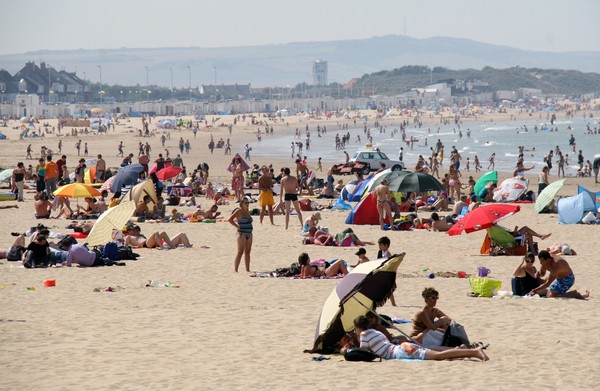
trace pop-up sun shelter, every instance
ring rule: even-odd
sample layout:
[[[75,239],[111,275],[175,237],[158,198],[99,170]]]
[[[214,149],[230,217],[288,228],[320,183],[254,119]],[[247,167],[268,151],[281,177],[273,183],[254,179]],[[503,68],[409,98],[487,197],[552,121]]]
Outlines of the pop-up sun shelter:
[[[377,199],[374,193],[371,192],[354,207],[346,219],[346,224],[367,225],[379,225],[379,214],[377,208]],[[386,215],[385,222],[386,224],[390,224],[390,217]]]
[[[575,224],[580,223],[585,214],[590,211],[596,211],[595,203],[589,193],[584,191],[575,196],[558,199],[557,205],[559,220],[559,224]]]

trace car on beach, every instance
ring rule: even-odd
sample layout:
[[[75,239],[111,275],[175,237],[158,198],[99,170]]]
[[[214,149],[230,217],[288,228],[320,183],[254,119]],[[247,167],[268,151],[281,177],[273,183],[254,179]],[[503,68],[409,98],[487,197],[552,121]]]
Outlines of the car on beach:
[[[376,149],[370,149],[368,150],[359,150],[354,154],[350,160],[350,162],[368,163],[370,167],[370,171],[376,171],[380,169],[382,163],[385,164],[385,169],[390,168],[394,171],[399,171],[405,169],[405,165],[402,161],[396,160],[392,160],[384,153]]]

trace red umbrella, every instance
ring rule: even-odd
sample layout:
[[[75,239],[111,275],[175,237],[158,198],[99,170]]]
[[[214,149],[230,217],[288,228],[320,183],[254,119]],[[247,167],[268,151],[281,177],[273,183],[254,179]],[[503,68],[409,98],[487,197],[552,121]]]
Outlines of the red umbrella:
[[[167,180],[177,176],[182,170],[181,168],[172,166],[171,167],[167,167],[160,170],[156,173],[157,178],[160,180]]]
[[[509,217],[521,210],[520,207],[516,205],[502,204],[490,204],[488,205],[481,206],[469,212],[450,228],[447,232],[449,236],[459,235],[464,231],[468,233],[486,229],[497,223],[499,221]]]

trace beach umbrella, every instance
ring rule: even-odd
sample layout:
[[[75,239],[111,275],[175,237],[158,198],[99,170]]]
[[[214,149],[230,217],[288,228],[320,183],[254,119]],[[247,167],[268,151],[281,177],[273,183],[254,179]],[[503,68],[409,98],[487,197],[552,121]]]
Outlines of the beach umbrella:
[[[106,190],[110,191],[111,189],[112,184],[115,178],[115,176],[112,176],[106,180],[102,185],[100,188],[100,191]]]
[[[121,191],[121,187],[129,185],[134,185],[138,182],[139,174],[144,171],[144,167],[140,163],[136,163],[124,167],[119,170],[114,179],[111,185],[111,190],[113,193]]]
[[[164,181],[175,177],[183,170],[181,169],[182,168],[170,166],[172,167],[166,167],[160,170],[156,173],[158,179]]]
[[[520,196],[526,192],[528,188],[529,180],[521,177],[506,178],[494,191],[493,197],[494,201],[499,202],[509,202],[517,200]]]
[[[538,196],[535,203],[534,209],[535,213],[541,213],[544,208],[551,203],[558,192],[564,185],[566,179],[562,179],[552,183],[543,189]]]
[[[368,185],[364,193],[365,195],[371,192],[374,188],[380,184],[382,180],[388,178],[388,175],[389,176],[394,173],[404,172],[406,171],[392,171],[391,168],[384,170],[374,175],[373,178]]]
[[[477,180],[474,186],[474,192],[477,196],[486,185],[491,182],[496,183],[498,182],[498,175],[497,171],[492,171],[484,174]]]
[[[451,236],[459,235],[463,232],[470,233],[488,228],[520,211],[520,207],[517,205],[499,204],[489,204],[473,209],[464,216],[447,231],[447,234]]]
[[[356,267],[342,279],[338,283],[327,299],[320,314],[317,324],[312,352],[332,353],[346,332],[354,330],[354,319],[384,304],[394,291],[396,287],[396,272],[406,253],[402,253],[389,258],[376,260],[360,264]]]
[[[137,204],[141,200],[142,200],[145,195],[149,195],[154,203],[158,202],[157,201],[157,197],[156,190],[153,180],[147,180],[132,187],[124,199],[133,201]]]
[[[12,176],[14,169],[6,169],[1,172],[0,173],[0,182],[6,181],[12,178]]]
[[[87,244],[91,246],[95,246],[105,244],[113,240],[112,233],[114,229],[122,230],[123,226],[127,223],[135,211],[136,205],[134,201],[125,201],[114,207],[110,208],[101,214],[94,224],[86,240]]]
[[[104,110],[101,108],[92,108],[90,111],[91,113],[98,114],[102,112]]]
[[[85,171],[84,178],[84,182],[87,184],[94,183],[96,172],[96,166],[93,166],[91,167]]]
[[[239,153],[236,153],[235,157],[232,159],[234,160],[237,158],[239,158],[241,162],[243,171],[247,171],[250,167],[241,156]],[[232,162],[227,168],[229,172],[233,172],[235,168],[235,167]]]
[[[434,177],[426,173],[402,171],[395,171],[396,176],[388,179],[389,183],[388,186],[391,192],[418,192],[439,191],[443,191],[442,184]]]
[[[80,183],[73,183],[62,186],[53,192],[53,195],[71,198],[79,198],[96,197],[102,195],[99,191],[93,187],[89,185]]]

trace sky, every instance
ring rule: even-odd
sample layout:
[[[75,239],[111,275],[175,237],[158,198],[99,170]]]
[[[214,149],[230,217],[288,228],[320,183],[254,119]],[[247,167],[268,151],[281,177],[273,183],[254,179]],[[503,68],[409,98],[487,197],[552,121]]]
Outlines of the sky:
[[[600,0],[378,0],[374,1],[340,0],[305,0],[301,1],[281,0],[97,0],[1,0],[0,54],[14,54],[42,50],[178,47],[224,47],[301,42],[358,39],[387,35],[407,35],[414,38],[427,38],[437,36],[460,38],[530,50],[558,52],[579,51],[600,51]]]

